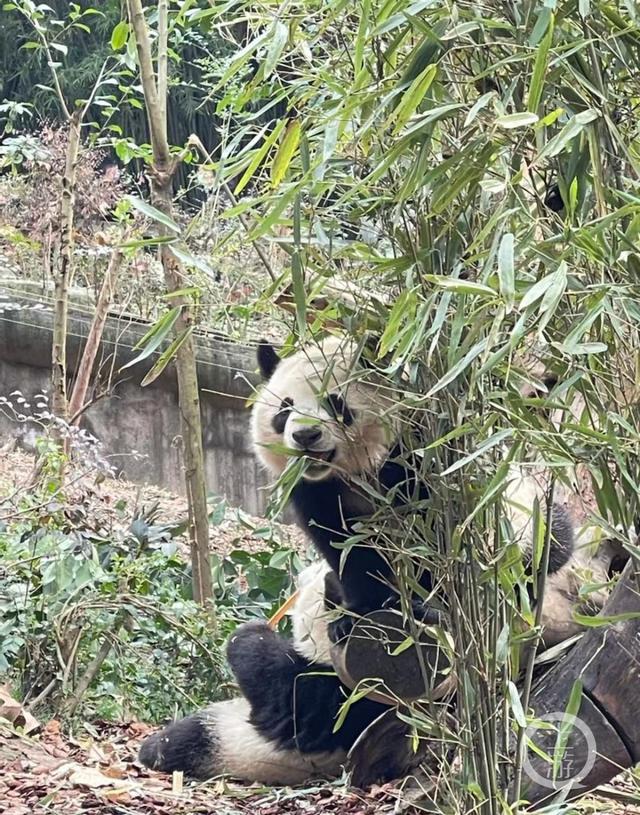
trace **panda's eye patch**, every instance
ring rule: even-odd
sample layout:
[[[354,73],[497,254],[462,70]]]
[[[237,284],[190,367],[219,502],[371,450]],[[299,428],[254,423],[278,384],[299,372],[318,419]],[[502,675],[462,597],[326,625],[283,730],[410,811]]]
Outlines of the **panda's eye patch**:
[[[272,426],[276,433],[280,434],[280,435],[284,433],[285,428],[288,417],[294,404],[292,398],[285,398],[281,403],[279,410],[272,419]]]
[[[344,425],[348,426],[352,424],[354,420],[354,414],[345,401],[338,393],[333,393],[328,395],[327,400],[328,411],[336,421],[341,421]]]

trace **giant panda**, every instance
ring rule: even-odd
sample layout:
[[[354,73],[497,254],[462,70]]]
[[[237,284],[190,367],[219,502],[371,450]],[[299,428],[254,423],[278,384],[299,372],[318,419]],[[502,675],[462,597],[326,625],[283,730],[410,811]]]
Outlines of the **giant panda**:
[[[430,494],[418,476],[420,463],[403,445],[396,413],[399,402],[370,369],[359,364],[358,347],[335,336],[281,360],[272,345],[261,343],[258,349],[259,368],[265,381],[252,410],[252,439],[259,459],[274,479],[286,476],[286,468],[302,464],[298,481],[286,488],[298,522],[323,559],[300,579],[300,594],[293,613],[293,640],[286,641],[262,622],[241,625],[228,643],[228,660],[243,696],[202,710],[147,738],[139,753],[142,764],[164,771],[182,770],[199,779],[226,773],[243,780],[286,784],[301,783],[314,776],[338,776],[348,751],[362,732],[389,708],[374,699],[362,698],[350,706],[341,727],[335,728],[338,714],[349,693],[333,670],[331,647],[345,637],[354,618],[398,602],[392,553],[382,552],[362,530],[375,514],[377,497],[386,498],[396,518],[404,512],[420,512]],[[580,630],[570,613],[588,576],[595,583],[606,584],[611,553],[604,548],[593,558],[582,544],[585,532],[575,529],[569,512],[560,502],[553,508],[548,582],[542,616],[546,646],[560,642]],[[516,471],[504,499],[514,538],[526,554],[531,548],[532,509],[536,498],[545,498],[544,480]],[[422,595],[411,604],[413,612],[429,623],[444,623],[429,571],[417,575]],[[379,770],[380,781],[392,778],[399,772],[391,750]],[[598,611],[607,595],[604,587],[591,602],[593,611]],[[327,615],[327,608],[338,604],[343,613]],[[340,545],[352,538],[358,543],[349,550]]]
[[[359,350],[352,341],[330,336],[325,342],[304,349],[281,361],[272,345],[262,342],[258,348],[258,364],[265,382],[252,411],[252,435],[257,456],[274,480],[281,477],[294,458],[303,456],[307,465],[288,496],[298,521],[339,582],[345,615],[328,626],[332,640],[343,638],[355,618],[399,601],[395,587],[393,553],[372,544],[369,521],[379,498],[393,506],[393,520],[424,507],[430,494],[424,476],[419,476],[421,464],[400,436],[397,412],[403,406],[369,367],[360,363]],[[604,544],[593,557],[589,545],[594,529],[577,529],[563,500],[556,501],[551,516],[551,540],[548,583],[542,615],[545,645],[556,644],[579,630],[571,612],[588,573],[593,583],[606,584],[613,551]],[[525,471],[514,465],[505,494],[505,513],[512,528],[511,534],[526,559],[531,556],[534,500],[544,505],[548,474]],[[430,572],[424,569],[418,580],[428,599],[412,601],[413,614],[426,622],[437,623],[442,620]],[[589,596],[590,611],[602,606],[607,590]],[[345,554],[342,544],[350,538],[358,542]],[[362,539],[362,524],[370,533]]]

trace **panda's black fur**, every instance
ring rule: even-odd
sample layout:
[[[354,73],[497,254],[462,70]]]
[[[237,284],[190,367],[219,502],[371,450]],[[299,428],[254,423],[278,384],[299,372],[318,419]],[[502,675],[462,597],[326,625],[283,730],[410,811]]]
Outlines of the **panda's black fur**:
[[[319,553],[327,562],[339,580],[342,596],[340,605],[354,615],[362,615],[392,603],[396,595],[392,589],[395,579],[387,559],[375,548],[364,544],[353,546],[341,565],[342,549],[338,547],[357,534],[356,525],[375,509],[373,504],[366,500],[362,492],[341,479],[330,478],[319,482],[299,481],[292,491],[290,499],[299,525],[308,535]],[[394,506],[408,506],[409,495],[414,494],[418,501],[427,498],[426,488],[415,486],[413,473],[400,464],[401,449],[397,445],[375,475],[377,490],[384,495],[394,490]],[[432,588],[430,574],[423,573],[421,585],[429,592]],[[415,610],[421,610],[418,604]]]
[[[364,729],[388,708],[365,697],[351,705],[342,726],[335,728],[338,713],[349,693],[333,671],[329,649],[345,632],[344,617],[329,623],[325,607],[337,604],[357,615],[381,608],[394,597],[394,575],[387,559],[367,541],[351,548],[345,558],[339,545],[358,533],[357,519],[371,517],[376,508],[371,492],[390,497],[397,511],[417,511],[429,494],[416,476],[417,464],[401,447],[392,423],[382,423],[389,401],[376,402],[376,390],[369,384],[351,380],[353,354],[334,339],[312,352],[301,351],[282,362],[271,345],[261,344],[258,353],[259,367],[267,381],[253,409],[252,432],[258,455],[274,477],[282,474],[290,462],[285,448],[296,449],[312,462],[289,496],[298,522],[327,564],[313,577],[313,594],[303,590],[294,610],[294,640],[285,640],[261,622],[239,626],[228,644],[228,660],[243,697],[209,707],[171,725],[144,741],[139,757],[145,765],[164,771],[182,770],[197,778],[207,778],[226,772],[240,779],[270,783],[299,783],[315,776],[338,776],[349,749]],[[546,596],[551,608],[547,623],[554,643],[576,632],[575,625],[566,619],[577,594],[570,578],[575,546],[572,520],[560,504],[552,513],[551,583]],[[392,779],[397,770],[392,750],[380,769],[380,780]],[[413,608],[432,623],[431,606],[419,603]],[[307,620],[307,635],[296,634],[296,621]],[[522,525],[520,538],[530,537],[530,516]],[[420,581],[427,592],[432,589],[430,574],[424,573]],[[533,497],[524,490],[522,503],[532,505]],[[557,592],[560,619],[553,619]],[[361,487],[363,479],[373,487],[369,492]],[[522,540],[524,551],[531,542]]]

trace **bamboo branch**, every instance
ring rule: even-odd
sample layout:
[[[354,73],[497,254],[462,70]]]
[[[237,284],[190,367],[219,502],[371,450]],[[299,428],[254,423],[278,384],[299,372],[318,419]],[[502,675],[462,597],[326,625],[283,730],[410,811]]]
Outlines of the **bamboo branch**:
[[[250,239],[251,243],[272,281],[276,281],[277,277],[266,254],[256,239]],[[195,146],[206,159],[209,163],[213,163],[213,159],[199,138],[196,134],[191,134],[188,141],[188,144]],[[222,182],[222,187],[229,198],[233,206],[237,206],[237,200],[234,194],[226,182]],[[242,213],[238,213],[238,219],[247,235],[250,235],[251,229],[248,222]]]
[[[159,99],[152,59],[150,40],[141,0],[127,0],[130,21],[135,35],[141,78],[146,105],[147,118],[150,130],[151,140],[155,161],[168,166],[170,162],[169,148],[166,137],[166,130],[163,124],[162,109]]]
[[[68,293],[72,271],[74,237],[73,232],[76,174],[80,140],[81,110],[76,110],[69,118],[69,132],[64,176],[62,182],[62,194],[60,212],[60,246],[58,270],[55,280],[55,295],[54,326],[52,348],[52,411],[58,418],[67,419],[66,368],[66,341],[68,306]]]
[[[160,115],[163,131],[163,137],[166,142],[167,138],[167,102],[168,80],[168,0],[158,0],[158,42],[157,65],[157,85],[158,101],[160,108]]]
[[[552,540],[552,521],[555,490],[555,479],[552,475],[546,496],[545,535],[541,560],[538,568],[536,592],[536,605],[534,621],[535,628],[539,631],[542,623],[542,616],[546,583],[549,567],[549,562]],[[540,640],[540,634],[538,634],[534,642],[530,643],[521,695],[522,708],[526,712],[529,706],[537,646]],[[525,730],[521,726],[518,732],[515,758],[514,781],[514,800],[519,800],[522,784],[522,776],[526,751]]]
[[[127,615],[126,611],[121,610],[115,615],[112,626],[110,631],[104,631],[103,640],[94,658],[89,664],[81,678],[78,682],[73,693],[66,706],[66,712],[69,717],[73,716],[85,693],[97,675],[104,662],[108,656],[113,646],[113,638],[117,635],[125,620]]]

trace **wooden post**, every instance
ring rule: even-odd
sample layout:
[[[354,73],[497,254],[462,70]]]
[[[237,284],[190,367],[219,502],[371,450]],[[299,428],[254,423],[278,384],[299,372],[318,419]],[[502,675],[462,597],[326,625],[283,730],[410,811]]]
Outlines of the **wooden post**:
[[[640,761],[640,565],[632,559],[626,566],[618,584],[600,616],[610,620],[609,624],[589,629],[571,652],[543,677],[533,690],[530,705],[537,718],[559,725],[576,680],[582,683],[581,699],[575,722],[569,733],[564,750],[556,762],[556,776],[554,781],[553,765],[532,751],[527,754],[523,776],[522,798],[537,806],[544,806],[562,789],[569,799],[579,797]],[[535,730],[529,730],[535,744],[553,758],[558,749],[557,730]]]

